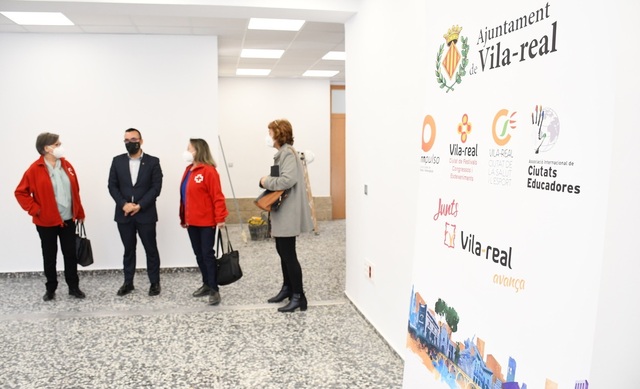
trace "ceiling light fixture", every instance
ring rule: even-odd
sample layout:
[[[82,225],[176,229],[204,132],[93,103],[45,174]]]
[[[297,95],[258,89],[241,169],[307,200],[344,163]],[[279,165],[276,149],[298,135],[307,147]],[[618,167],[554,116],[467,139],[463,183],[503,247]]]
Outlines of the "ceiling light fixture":
[[[241,53],[241,58],[272,58],[276,59],[280,58],[283,54],[284,50],[257,49],[256,49],[243,49]]]
[[[70,26],[75,24],[63,14],[59,12],[0,12],[3,15],[19,25],[29,25]]]
[[[269,69],[237,69],[236,71],[236,75],[259,76],[266,76],[270,74],[271,70]]]
[[[334,76],[338,74],[339,72],[340,71],[326,70],[308,70],[302,75],[305,77],[324,77],[329,78]]]
[[[346,53],[343,51],[329,51],[329,52],[325,54],[322,58],[324,60],[338,60],[345,61],[346,59]]]
[[[248,29],[253,30],[268,30],[291,31],[299,31],[305,22],[304,20],[280,19],[252,18],[251,18],[249,22]]]

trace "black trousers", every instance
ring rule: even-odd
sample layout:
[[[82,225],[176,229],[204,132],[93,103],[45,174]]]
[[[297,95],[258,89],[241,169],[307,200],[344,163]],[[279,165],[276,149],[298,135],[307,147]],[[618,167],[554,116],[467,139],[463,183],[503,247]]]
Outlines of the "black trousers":
[[[156,239],[156,223],[140,223],[134,220],[127,223],[118,223],[118,228],[124,248],[123,262],[124,276],[124,282],[128,284],[133,284],[136,266],[136,251],[137,239],[136,234],[140,237],[145,250],[147,262],[147,274],[151,283],[160,283],[160,259]]]
[[[296,247],[296,237],[275,237],[276,249],[281,259],[281,265],[283,276],[283,286],[288,286],[292,293],[296,293],[300,294],[304,293],[303,286],[303,278],[300,264],[297,258]]]
[[[188,232],[193,250],[196,257],[197,263],[202,275],[203,284],[207,285],[212,289],[218,291],[219,287],[217,283],[217,267],[214,247],[215,243],[215,233],[217,228],[213,227],[206,227],[188,226]]]
[[[77,258],[75,248],[75,223],[71,220],[66,220],[63,226],[48,227],[36,226],[39,235],[41,240],[41,246],[43,255],[44,271],[47,280],[46,285],[47,291],[54,292],[57,288],[58,284],[57,277],[57,256],[58,248],[57,241],[60,240],[60,245],[64,260],[64,269],[65,281],[70,289],[76,289],[79,285],[79,279],[77,269]]]

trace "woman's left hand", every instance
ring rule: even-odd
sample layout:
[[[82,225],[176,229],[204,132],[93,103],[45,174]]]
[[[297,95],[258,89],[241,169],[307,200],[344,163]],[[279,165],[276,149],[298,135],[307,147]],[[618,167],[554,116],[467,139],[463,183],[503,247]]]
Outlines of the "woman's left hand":
[[[225,224],[223,221],[222,223],[218,223],[216,227],[219,229],[223,228],[224,226],[225,228]]]

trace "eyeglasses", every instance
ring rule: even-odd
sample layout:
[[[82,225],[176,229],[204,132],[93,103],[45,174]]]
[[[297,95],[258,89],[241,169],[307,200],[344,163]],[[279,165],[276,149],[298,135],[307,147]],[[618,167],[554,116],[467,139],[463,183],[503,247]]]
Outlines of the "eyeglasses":
[[[136,143],[134,142],[139,142],[139,139],[134,137],[134,138],[125,139],[124,142],[125,144],[133,142]]]

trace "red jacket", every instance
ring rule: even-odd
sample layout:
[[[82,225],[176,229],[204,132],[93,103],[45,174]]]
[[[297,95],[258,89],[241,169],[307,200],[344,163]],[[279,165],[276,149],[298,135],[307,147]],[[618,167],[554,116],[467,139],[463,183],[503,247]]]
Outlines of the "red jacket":
[[[216,168],[210,165],[201,164],[195,167],[191,164],[186,168],[181,181],[181,187],[189,171],[193,168],[189,180],[186,184],[186,202],[181,197],[180,208],[180,220],[182,225],[189,225],[202,227],[215,226],[220,223],[224,223],[228,213],[224,196],[221,189],[220,178]]]
[[[15,196],[21,207],[25,210],[32,216],[34,224],[45,227],[61,226],[64,222],[60,215],[56,201],[52,182],[43,156],[42,156],[30,166],[24,174],[15,191]],[[71,164],[63,158],[60,158],[62,170],[67,174],[69,179],[71,188],[73,220],[84,219],[85,215],[79,193],[79,186],[76,173]]]

